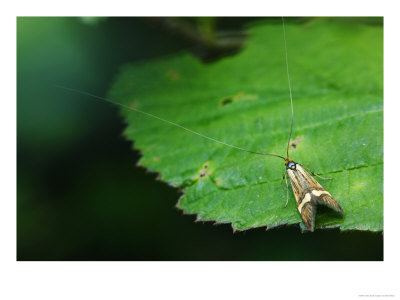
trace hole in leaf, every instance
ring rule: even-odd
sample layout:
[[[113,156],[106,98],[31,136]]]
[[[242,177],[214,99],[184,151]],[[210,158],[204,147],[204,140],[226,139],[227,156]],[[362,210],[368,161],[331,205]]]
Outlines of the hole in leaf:
[[[211,174],[211,172],[206,170],[208,167],[210,162],[206,162],[202,167],[200,171],[199,172],[198,179],[203,178]]]

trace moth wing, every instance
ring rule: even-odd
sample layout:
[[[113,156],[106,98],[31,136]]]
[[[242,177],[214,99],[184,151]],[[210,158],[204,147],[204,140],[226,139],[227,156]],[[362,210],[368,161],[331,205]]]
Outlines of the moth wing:
[[[344,214],[344,212],[342,208],[340,206],[333,198],[331,195],[327,193],[328,194],[323,194],[319,197],[315,197],[318,204],[327,206],[328,207],[342,214]]]
[[[289,169],[288,168],[287,173],[289,177],[292,189],[296,202],[297,206],[298,206],[304,190],[304,188],[301,184],[298,179],[298,176],[296,172]]]
[[[317,209],[315,203],[311,202],[307,202],[302,208],[301,215],[302,218],[308,228],[311,232],[313,232],[315,228],[315,218]]]

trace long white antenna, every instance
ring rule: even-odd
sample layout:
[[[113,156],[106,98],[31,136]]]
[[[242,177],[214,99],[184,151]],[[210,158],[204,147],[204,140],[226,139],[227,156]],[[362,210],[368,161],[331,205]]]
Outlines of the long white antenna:
[[[257,152],[249,150],[233,145],[220,141],[202,134],[194,131],[190,129],[178,124],[162,118],[157,116],[135,108],[130,107],[124,104],[114,101],[83,91],[71,88],[56,85],[56,87],[67,90],[84,95],[86,95],[116,105],[120,106],[129,110],[134,111],[153,118],[157,119],[161,121],[169,124],[173,126],[178,127],[191,133],[212,141],[234,149],[254,154],[272,156],[280,158],[285,159],[285,158],[279,155]]]
[[[290,132],[288,140],[287,149],[287,158],[289,158],[289,145],[292,134],[293,124],[293,114],[294,116],[293,110],[293,106],[292,95],[290,77],[289,73],[288,58],[287,47],[286,38],[286,34],[285,27],[284,18],[282,15],[283,34],[284,38],[285,54],[286,62],[286,66],[288,81],[290,97],[291,105],[291,123]]]

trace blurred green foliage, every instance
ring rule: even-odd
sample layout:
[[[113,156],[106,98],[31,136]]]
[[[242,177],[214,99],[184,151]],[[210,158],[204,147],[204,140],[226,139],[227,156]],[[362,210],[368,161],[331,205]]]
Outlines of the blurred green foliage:
[[[319,180],[334,196],[345,211],[345,218],[339,218],[331,214],[319,214],[316,227],[339,227],[346,230],[353,229],[383,231],[383,28],[360,24],[334,22],[330,19],[318,19],[304,24],[287,25],[287,29],[290,69],[292,77],[295,115],[293,140],[301,140],[291,152],[291,158],[334,180],[328,182]],[[111,90],[110,98],[141,109],[227,143],[255,151],[285,155],[290,121],[290,104],[281,24],[264,24],[250,28],[250,37],[241,53],[205,66],[189,54],[182,53],[147,62],[126,66]],[[253,155],[228,148],[159,121],[126,110],[125,116],[128,123],[126,134],[144,154],[139,163],[152,171],[159,172],[161,179],[183,189],[184,194],[177,205],[186,212],[197,215],[197,219],[231,224],[234,229],[243,230],[262,226],[275,227],[282,224],[295,224],[301,221],[293,196],[287,208],[283,209],[286,198],[286,188],[277,189],[284,170],[284,161],[275,158]]]
[[[90,26],[78,18],[24,18],[17,18],[17,81],[18,85],[17,114],[17,156],[17,260],[383,260],[383,244],[382,235],[369,232],[351,232],[341,233],[337,230],[318,231],[313,234],[301,234],[296,227],[286,227],[266,232],[260,229],[234,234],[228,225],[214,226],[210,223],[195,223],[193,216],[184,216],[174,206],[181,192],[155,179],[156,175],[135,166],[141,154],[131,150],[132,144],[121,136],[125,126],[116,107],[58,89],[54,85],[61,85],[85,90],[104,96],[122,64],[168,55],[192,47],[190,43],[173,34],[166,33],[146,18],[108,18]],[[217,19],[217,28],[240,29],[250,19],[238,18]],[[274,23],[277,19],[265,20]]]

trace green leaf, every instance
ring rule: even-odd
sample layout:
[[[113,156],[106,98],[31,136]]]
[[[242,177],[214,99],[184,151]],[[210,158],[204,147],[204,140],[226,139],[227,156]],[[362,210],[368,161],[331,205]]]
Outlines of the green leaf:
[[[337,22],[327,19],[320,19],[309,23],[287,25],[287,44],[294,103],[294,128],[291,158],[325,177],[334,177],[331,181],[316,178],[333,196],[346,212],[342,218],[329,211],[323,211],[317,215],[316,228],[339,227],[344,230],[352,229],[378,231],[383,231],[383,48],[382,26]],[[242,52],[209,65],[202,64],[187,52],[124,67],[110,93],[111,99],[151,113],[227,143],[256,151],[285,155],[290,122],[290,104],[284,53],[282,25],[258,25],[250,27],[250,37]],[[143,154],[140,163],[151,171],[160,173],[160,179],[184,191],[177,206],[189,214],[197,214],[197,219],[231,224],[235,231],[264,226],[269,228],[285,224],[302,223],[291,191],[288,205],[285,209],[286,195],[285,183],[279,187],[285,169],[283,160],[272,157],[259,156],[231,149],[138,113],[125,111],[124,115],[128,125],[125,134]]]

